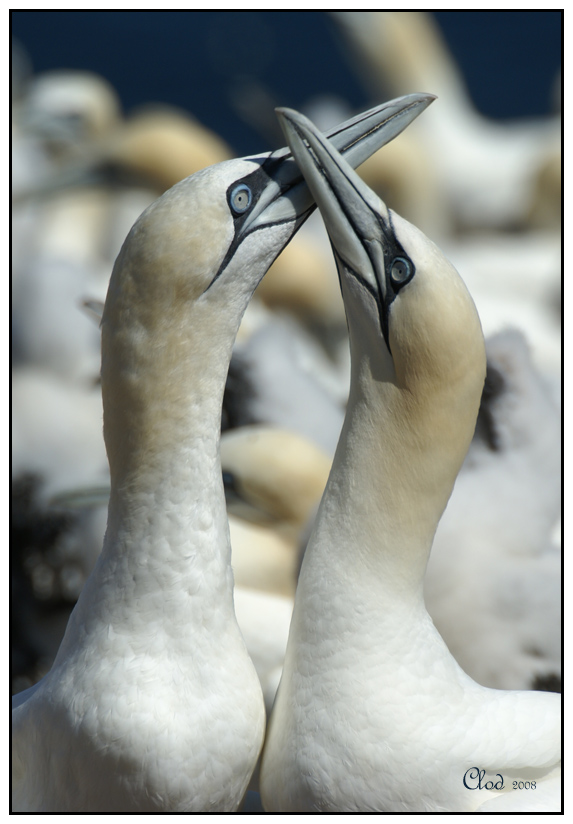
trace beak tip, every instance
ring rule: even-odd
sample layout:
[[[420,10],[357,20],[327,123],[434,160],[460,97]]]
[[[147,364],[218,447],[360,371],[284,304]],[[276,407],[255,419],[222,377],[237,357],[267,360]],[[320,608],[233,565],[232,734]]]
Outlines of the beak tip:
[[[290,120],[294,119],[298,116],[298,112],[290,108],[286,107],[278,107],[274,109],[279,120]]]
[[[295,129],[294,124],[306,123],[306,118],[298,112],[287,107],[277,107],[275,110],[279,124],[289,145],[294,138]]]

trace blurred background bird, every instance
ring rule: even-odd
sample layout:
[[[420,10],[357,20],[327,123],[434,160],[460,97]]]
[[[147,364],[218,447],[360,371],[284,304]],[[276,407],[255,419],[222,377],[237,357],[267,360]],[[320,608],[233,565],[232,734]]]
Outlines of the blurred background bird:
[[[436,93],[439,99],[415,124],[361,167],[360,175],[397,211],[434,239],[457,267],[476,302],[487,342],[488,374],[475,437],[437,535],[425,582],[428,609],[455,657],[477,681],[495,687],[560,689],[561,126],[560,121],[561,12],[12,12],[12,422],[12,691],[32,685],[49,669],[69,613],[101,547],[106,520],[108,473],[102,434],[99,315],[114,260],[129,229],[146,206],[177,181],[214,162],[283,146],[273,107],[280,104],[302,110],[324,129],[377,102],[410,92]],[[330,247],[318,213],[309,220],[264,278],[247,312],[237,340],[224,398],[221,452],[235,565],[237,615],[270,708],[280,674],[298,568],[344,417],[350,371],[346,321]]]

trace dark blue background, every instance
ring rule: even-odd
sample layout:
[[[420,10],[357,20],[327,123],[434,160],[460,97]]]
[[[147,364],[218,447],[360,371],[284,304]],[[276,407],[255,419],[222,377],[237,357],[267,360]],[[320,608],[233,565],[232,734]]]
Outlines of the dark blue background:
[[[58,68],[90,69],[101,74],[114,85],[127,112],[137,104],[158,101],[182,106],[223,136],[239,155],[269,148],[262,137],[241,119],[232,103],[241,84],[255,78],[270,91],[277,105],[300,107],[312,96],[327,93],[339,95],[355,108],[365,107],[371,103],[346,53],[334,23],[325,12],[275,11],[179,11],[175,12],[133,11],[16,11],[11,14],[13,34],[27,49],[36,72]],[[550,111],[553,85],[562,60],[561,11],[434,12],[464,75],[475,104],[482,113],[501,118],[545,114]]]

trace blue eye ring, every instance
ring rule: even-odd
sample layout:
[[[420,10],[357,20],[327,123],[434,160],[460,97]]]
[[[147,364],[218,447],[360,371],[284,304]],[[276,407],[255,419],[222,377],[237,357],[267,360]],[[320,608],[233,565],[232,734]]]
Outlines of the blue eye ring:
[[[252,193],[250,188],[245,184],[239,184],[231,192],[229,200],[232,210],[237,214],[244,214],[249,208],[252,201]]]
[[[412,263],[406,258],[398,256],[392,262],[390,268],[390,276],[394,285],[401,286],[408,282],[414,273],[414,269]]]

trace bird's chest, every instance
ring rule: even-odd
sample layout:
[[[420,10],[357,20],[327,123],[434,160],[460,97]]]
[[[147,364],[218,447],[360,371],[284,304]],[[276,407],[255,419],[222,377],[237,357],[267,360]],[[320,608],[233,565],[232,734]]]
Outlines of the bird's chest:
[[[195,656],[182,657],[180,645],[172,644],[163,636],[155,645],[151,640],[147,651],[127,646],[99,659],[92,654],[71,657],[61,669],[52,672],[53,683],[48,701],[44,703],[42,722],[51,743],[49,757],[51,774],[49,782],[57,796],[55,810],[69,810],[162,812],[223,810],[230,796],[224,793],[235,785],[239,800],[262,740],[263,710],[261,693],[250,662],[235,655],[224,659],[212,650],[200,660],[201,644]],[[244,703],[238,707],[235,690],[239,690]]]
[[[448,682],[441,663],[433,663],[427,649],[433,641],[428,636],[425,650],[399,637],[382,645],[359,634],[347,638],[345,645],[337,645],[334,638],[305,655],[305,644],[300,644],[291,662],[290,678],[281,687],[275,708],[276,748],[269,751],[269,765],[279,764],[288,804],[301,804],[299,810],[366,812],[440,811],[460,790],[466,765],[459,732],[459,719],[464,717],[464,704]]]

